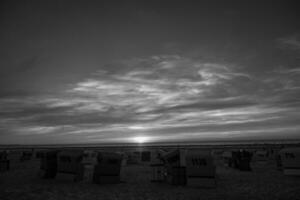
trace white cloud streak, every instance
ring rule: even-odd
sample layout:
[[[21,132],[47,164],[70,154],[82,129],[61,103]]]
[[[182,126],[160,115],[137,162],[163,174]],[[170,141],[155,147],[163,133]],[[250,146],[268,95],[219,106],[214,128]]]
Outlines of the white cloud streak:
[[[299,69],[283,69],[272,72],[274,77],[260,80],[230,64],[210,63],[175,55],[164,55],[123,61],[126,66],[123,70],[111,72],[102,70],[79,82],[72,85],[68,90],[55,96],[39,96],[20,99],[12,98],[0,99],[1,116],[5,120],[0,123],[0,130],[12,130],[18,135],[46,135],[56,137],[64,141],[76,136],[76,140],[96,141],[109,142],[128,142],[128,138],[133,138],[143,134],[149,137],[149,141],[180,140],[195,138],[201,139],[210,138],[219,139],[239,135],[243,137],[248,134],[263,132],[261,123],[266,123],[270,130],[278,130],[277,124],[272,121],[289,125],[293,124],[292,118],[299,118],[298,108],[291,108],[278,104],[286,100],[275,92],[279,89],[286,91],[298,86],[298,82],[293,78],[289,84],[286,80],[292,76],[297,76]],[[251,95],[249,87],[253,85],[269,92],[272,96],[258,92]],[[281,78],[281,82],[276,80],[277,76]]]

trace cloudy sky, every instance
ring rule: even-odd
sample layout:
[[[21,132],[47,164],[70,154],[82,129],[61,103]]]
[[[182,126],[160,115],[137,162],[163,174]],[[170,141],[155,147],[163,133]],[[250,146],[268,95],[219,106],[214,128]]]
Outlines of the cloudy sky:
[[[228,1],[166,1],[54,1],[9,1],[0,2],[0,144],[112,143],[135,142],[140,138],[148,142],[184,142],[300,139],[300,37],[299,2],[287,0],[277,1]]]

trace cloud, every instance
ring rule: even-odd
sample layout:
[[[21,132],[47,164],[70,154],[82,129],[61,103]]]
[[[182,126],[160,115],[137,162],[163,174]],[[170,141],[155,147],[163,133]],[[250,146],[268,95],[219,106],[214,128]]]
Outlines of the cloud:
[[[271,72],[270,73],[269,77],[264,80],[263,79],[264,83],[268,84],[268,87],[271,88],[273,93],[275,94],[279,92],[282,92],[286,94],[286,96],[282,94],[283,93],[279,94],[278,95],[284,98],[289,98],[293,94],[295,98],[298,98],[298,94],[300,87],[300,68],[291,68],[281,67]]]
[[[295,68],[291,69],[282,67],[267,73],[262,71],[260,76],[256,76],[231,63],[223,63],[205,62],[199,59],[175,55],[158,55],[149,57],[131,59],[113,63],[115,65],[112,69],[105,67],[76,83],[70,85],[65,91],[54,94],[37,94],[33,96],[11,96],[7,95],[0,98],[0,131],[8,131],[19,138],[29,136],[39,137],[41,140],[56,141],[114,142],[119,141],[127,142],[141,134],[145,134],[152,141],[206,139],[246,138],[255,135],[263,139],[264,133],[271,138],[272,129],[276,137],[280,137],[280,130],[290,130],[293,135],[296,121],[299,117],[299,104],[297,104],[297,93],[299,70]],[[118,65],[122,66],[121,70],[116,70]],[[0,138],[5,136],[0,134]]]
[[[299,34],[294,34],[296,35],[289,36],[282,38],[278,39],[278,42],[284,47],[288,48],[292,50],[300,50],[300,39]]]
[[[128,71],[120,73],[115,73],[108,75],[99,75],[98,77],[90,78],[78,83],[69,92],[79,96],[83,95],[97,100],[101,105],[120,106],[127,106],[142,109],[155,109],[161,107],[171,107],[179,105],[189,104],[197,102],[199,97],[204,98],[210,94],[215,95],[215,87],[223,87],[225,94],[227,89],[225,84],[237,78],[244,77],[248,79],[250,75],[237,71],[225,65],[210,63],[203,63],[200,61],[196,61],[178,56],[154,56],[148,59],[144,59],[139,62],[128,61],[128,65],[134,63],[132,67],[128,67]]]

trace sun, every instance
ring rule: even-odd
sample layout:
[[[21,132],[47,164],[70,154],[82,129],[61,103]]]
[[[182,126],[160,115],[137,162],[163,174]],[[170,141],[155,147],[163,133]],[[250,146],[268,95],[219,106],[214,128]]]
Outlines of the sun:
[[[138,137],[134,137],[133,140],[134,142],[139,143],[144,143],[148,141],[150,139],[148,137],[144,136],[136,136]]]
[[[134,125],[127,127],[132,130],[141,130],[148,129],[146,127],[138,125]]]

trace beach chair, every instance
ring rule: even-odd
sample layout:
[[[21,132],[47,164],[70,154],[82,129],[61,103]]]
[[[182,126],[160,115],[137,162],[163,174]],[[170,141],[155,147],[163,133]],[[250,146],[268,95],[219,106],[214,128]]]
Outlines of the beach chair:
[[[175,185],[186,185],[186,165],[185,156],[186,150],[182,149],[177,149],[166,153],[163,155],[162,156],[162,160],[164,161],[165,171],[165,181],[170,184]]]
[[[9,170],[10,166],[10,161],[8,159],[8,153],[6,151],[2,151],[1,153],[0,151],[0,172],[4,172]]]
[[[211,151],[195,150],[188,150],[186,154],[186,168],[187,182],[187,186],[194,187],[215,187],[216,185],[216,168],[214,164],[213,158],[210,152]]]
[[[57,157],[58,151],[54,150],[50,151],[46,151],[40,152],[41,165],[40,166],[39,176],[43,178],[48,179],[55,178],[55,177],[57,173]]]
[[[23,151],[21,156],[20,159],[21,162],[27,161],[31,159],[33,154],[33,152],[31,151]]]
[[[83,155],[83,151],[79,150],[63,150],[58,153],[57,158],[57,174],[56,179],[60,180],[64,180],[79,181],[83,179],[84,170],[84,166],[82,163]]]
[[[97,163],[94,168],[93,182],[99,184],[109,184],[120,183],[120,173],[121,169],[122,155],[118,153],[108,152],[99,152],[97,156]]]
[[[283,149],[279,152],[282,163],[282,167],[284,175],[296,176],[300,176],[300,147],[295,147],[291,148],[287,148]]]

